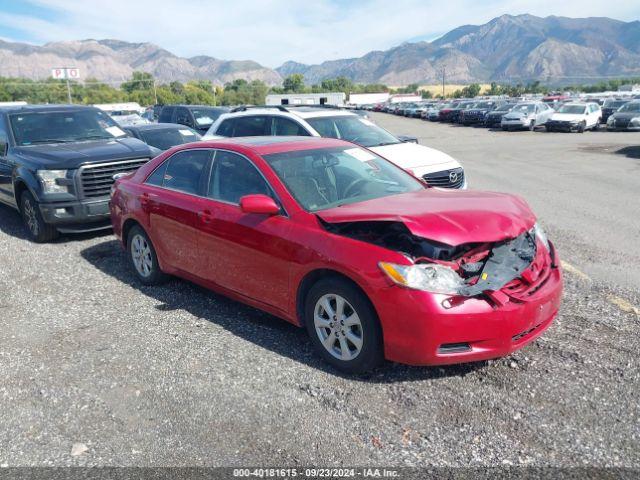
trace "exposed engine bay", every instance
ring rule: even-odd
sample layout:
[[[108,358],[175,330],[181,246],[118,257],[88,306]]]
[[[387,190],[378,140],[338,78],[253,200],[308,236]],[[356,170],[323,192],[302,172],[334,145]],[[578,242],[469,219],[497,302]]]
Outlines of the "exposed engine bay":
[[[333,233],[380,246],[403,254],[415,264],[437,264],[447,266],[456,272],[465,281],[457,294],[470,297],[499,291],[505,287],[512,288],[514,280],[518,279],[529,269],[536,258],[537,248],[534,231],[528,231],[515,238],[493,243],[474,243],[452,246],[419,237],[411,233],[404,223],[383,221],[359,221],[357,222],[331,223],[322,222],[325,228]],[[526,275],[524,279],[528,285],[537,280],[542,266],[534,266],[537,273]]]

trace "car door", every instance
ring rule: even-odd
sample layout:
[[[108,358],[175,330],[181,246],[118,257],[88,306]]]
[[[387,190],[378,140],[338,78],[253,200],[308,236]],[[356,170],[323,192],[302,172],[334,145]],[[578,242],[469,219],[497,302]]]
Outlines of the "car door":
[[[206,190],[212,154],[210,149],[192,149],[178,152],[171,156],[151,174],[145,183],[145,190],[140,199],[143,210],[148,217],[149,233],[161,259],[174,268],[193,274],[197,273],[200,260],[197,247],[198,235],[198,214],[201,210],[200,201]]]
[[[203,211],[199,225],[199,248],[202,260],[202,278],[249,298],[284,310],[288,303],[290,260],[300,248],[287,240],[292,224],[284,211],[278,215],[246,214],[240,209],[239,202],[242,196],[252,194],[266,194],[277,200],[273,191],[252,161],[242,155],[219,149],[214,156],[207,195],[207,208]]]
[[[15,204],[15,200],[13,196],[13,173],[14,165],[8,154],[9,146],[8,130],[7,129],[4,117],[0,115],[0,201],[13,205]]]

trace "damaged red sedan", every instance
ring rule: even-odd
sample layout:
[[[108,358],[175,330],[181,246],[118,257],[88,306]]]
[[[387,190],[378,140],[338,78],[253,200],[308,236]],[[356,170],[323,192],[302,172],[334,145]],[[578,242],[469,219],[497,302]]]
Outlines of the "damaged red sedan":
[[[369,150],[340,140],[303,137],[255,137],[196,143],[172,148],[131,174],[115,181],[110,205],[114,231],[126,249],[135,274],[143,284],[157,284],[170,275],[179,276],[269,312],[308,330],[313,346],[326,361],[345,372],[369,371],[385,359],[415,365],[442,365],[501,357],[517,350],[541,335],[557,314],[561,301],[562,277],[556,253],[525,201],[512,195],[475,191],[454,191],[431,188]]]

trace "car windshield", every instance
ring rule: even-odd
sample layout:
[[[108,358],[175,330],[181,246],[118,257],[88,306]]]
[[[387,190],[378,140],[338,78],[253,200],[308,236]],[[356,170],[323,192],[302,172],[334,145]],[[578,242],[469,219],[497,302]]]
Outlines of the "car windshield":
[[[25,146],[35,144],[76,142],[86,140],[112,139],[116,137],[122,137],[127,134],[104,112],[91,109],[81,110],[23,112],[10,115],[10,122],[15,139],[17,145]]]
[[[640,102],[629,102],[619,108],[618,112],[640,112]]]
[[[535,108],[535,104],[519,104],[514,107],[512,111],[515,112],[519,112],[530,113],[534,112]]]
[[[312,212],[387,196],[420,190],[426,188],[418,180],[394,165],[369,151],[358,147],[343,147],[296,151],[265,155],[264,157],[293,196],[304,209]]]
[[[474,108],[479,109],[489,109],[493,108],[494,104],[493,102],[479,102],[474,105]]]
[[[620,107],[626,103],[628,102],[624,100],[606,100],[603,106],[609,108],[613,108],[615,109]]]
[[[507,104],[500,106],[495,109],[496,112],[506,112],[510,111],[514,108],[516,104]]]
[[[585,108],[587,108],[583,105],[563,105],[563,106],[559,108],[558,113],[567,114],[584,114],[585,112]]]
[[[396,144],[401,143],[398,139],[369,120],[353,115],[343,115],[341,116],[336,116],[309,118],[305,119],[322,137],[335,138],[344,140],[368,147]]]
[[[156,129],[140,131],[140,136],[145,143],[162,150],[166,150],[174,146],[186,143],[199,141],[201,137],[198,133],[191,129],[186,127],[180,128]]]
[[[198,127],[206,127],[212,125],[213,123],[224,111],[219,109],[209,108],[199,108],[195,109],[191,109],[193,116]]]
[[[462,109],[468,109],[472,108],[475,104],[474,102],[466,102],[468,103],[463,103],[459,104],[457,108]]]

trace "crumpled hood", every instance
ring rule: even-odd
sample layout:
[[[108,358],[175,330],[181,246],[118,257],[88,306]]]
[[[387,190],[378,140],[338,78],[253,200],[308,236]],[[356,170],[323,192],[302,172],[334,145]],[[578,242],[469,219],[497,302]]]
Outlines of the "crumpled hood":
[[[551,118],[551,120],[556,121],[580,121],[584,120],[585,116],[584,114],[580,114],[558,113],[554,113]]]
[[[72,169],[88,163],[139,158],[150,158],[156,155],[158,150],[152,149],[142,141],[134,138],[123,138],[119,139],[115,139],[54,144],[44,144],[16,147],[13,152],[28,161],[32,161],[52,169]]]
[[[536,218],[526,202],[518,196],[495,192],[428,189],[408,193],[384,197],[316,212],[317,216],[327,223],[338,223],[368,221],[402,222],[414,235],[452,246],[470,243],[495,242],[515,238],[534,226]]]
[[[450,168],[460,167],[460,165],[455,159],[443,152],[429,147],[410,142],[404,142],[395,144],[368,148],[381,156],[389,160],[402,168],[409,168],[409,169],[428,166],[451,164]]]

